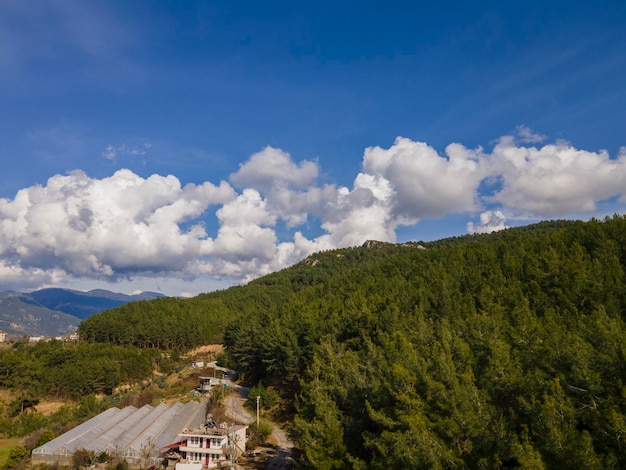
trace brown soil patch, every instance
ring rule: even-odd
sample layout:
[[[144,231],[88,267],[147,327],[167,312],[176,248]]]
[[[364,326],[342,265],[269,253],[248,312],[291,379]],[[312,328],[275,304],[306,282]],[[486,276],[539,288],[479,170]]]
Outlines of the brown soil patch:
[[[203,354],[207,354],[211,353],[215,355],[221,353],[224,349],[222,344],[210,344],[208,345],[204,345],[194,349],[189,352],[187,356],[195,356]]]
[[[12,447],[19,444],[19,439],[15,438],[2,438],[4,439],[0,439],[0,448],[3,448]]]
[[[17,438],[6,438],[4,439],[0,439],[0,465],[2,468],[6,468],[6,464],[10,450],[13,447],[20,445],[20,440]]]
[[[69,403],[58,401],[46,401],[38,403],[35,407],[36,410],[44,415],[49,415],[55,412],[60,408],[68,404]]]
[[[2,389],[0,391],[0,402],[7,402],[11,401],[12,397],[11,391],[10,390]]]

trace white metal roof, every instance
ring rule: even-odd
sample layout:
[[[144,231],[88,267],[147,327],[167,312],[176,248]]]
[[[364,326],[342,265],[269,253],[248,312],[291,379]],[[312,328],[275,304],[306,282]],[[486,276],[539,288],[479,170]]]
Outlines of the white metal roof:
[[[33,455],[67,455],[79,449],[85,449],[100,452],[119,452],[129,456],[139,456],[142,450],[150,446],[157,452],[175,440],[177,436],[186,428],[191,428],[204,423],[205,414],[205,403],[192,401],[186,404],[178,403],[171,405],[161,404],[156,407],[148,405],[138,408],[131,406],[122,409],[116,408],[111,408],[60,436],[33,450]]]
[[[96,438],[90,441],[84,448],[88,450],[101,451],[108,448],[111,443],[119,438],[121,433],[122,437],[127,434],[129,429],[130,429],[138,422],[140,422],[145,415],[150,413],[155,408],[149,405],[146,405],[133,413],[128,415],[126,418]]]
[[[69,431],[59,436],[45,444],[33,450],[33,454],[51,454],[58,453],[57,450],[62,447],[68,442],[84,434],[99,423],[107,419],[111,416],[119,412],[120,408],[109,408],[109,409],[85,422],[75,427]]]

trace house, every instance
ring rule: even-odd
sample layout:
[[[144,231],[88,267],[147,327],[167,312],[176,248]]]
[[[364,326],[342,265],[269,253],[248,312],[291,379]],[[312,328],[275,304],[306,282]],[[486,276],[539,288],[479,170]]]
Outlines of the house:
[[[200,369],[205,367],[205,362],[202,360],[197,359],[192,361],[192,368],[200,368]]]
[[[201,376],[199,379],[200,383],[198,388],[196,389],[202,392],[206,392],[211,391],[214,386],[217,386],[221,384],[221,380],[219,378],[213,377],[206,377]]]
[[[6,340],[6,332],[5,332],[1,330],[0,331],[0,342],[5,342]]]
[[[65,341],[78,341],[79,339],[79,334],[77,333],[70,333],[65,337]]]
[[[248,426],[242,425],[228,425],[224,422],[218,426],[214,421],[209,421],[205,426],[192,430],[184,430],[178,437],[176,444],[178,449],[177,453],[180,457],[180,461],[176,464],[176,470],[189,470],[203,468],[216,468],[220,466],[224,466],[229,462],[235,462],[239,456],[244,453],[246,445],[246,433]]]

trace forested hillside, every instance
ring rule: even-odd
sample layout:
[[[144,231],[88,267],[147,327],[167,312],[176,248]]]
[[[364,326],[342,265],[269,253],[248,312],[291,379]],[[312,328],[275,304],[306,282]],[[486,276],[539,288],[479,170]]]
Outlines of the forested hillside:
[[[79,324],[78,329],[81,339],[91,342],[102,342],[120,345],[185,351],[203,344],[221,342],[226,325],[244,312],[254,312],[260,306],[261,298],[252,290],[240,287],[235,287],[228,290],[201,295],[188,299],[175,298],[171,297],[125,304],[117,308],[94,315]]]
[[[607,221],[549,223],[490,235],[444,240],[424,247],[382,245],[376,250],[355,249],[319,254],[292,270],[257,281],[268,288],[287,279],[295,293],[266,311],[241,319],[227,328],[225,341],[235,365],[261,380],[282,376],[299,387],[294,434],[304,451],[303,466],[313,468],[455,468],[472,467],[623,468],[626,464],[623,442],[626,426],[625,309],[626,219],[619,217]]]
[[[138,381],[150,376],[159,361],[163,360],[160,353],[138,348],[123,348],[107,344],[73,343],[65,343],[61,341],[51,341],[34,344],[16,343],[12,348],[0,350],[0,389],[15,391],[18,407],[23,410],[41,399],[48,398],[75,400],[90,394],[111,394],[114,388],[123,383]]]
[[[282,392],[296,401],[293,435],[303,450],[302,468],[626,468],[626,331],[624,325],[626,298],[626,218],[619,216],[604,221],[547,223],[485,235],[456,238],[430,243],[397,245],[378,244],[317,254],[292,268],[262,278],[246,286],[201,296],[189,301],[163,300],[134,304],[90,318],[79,327],[82,335],[93,340],[163,347],[191,347],[203,341],[223,337],[230,360],[250,381],[282,386]],[[161,330],[188,336],[174,340]]]

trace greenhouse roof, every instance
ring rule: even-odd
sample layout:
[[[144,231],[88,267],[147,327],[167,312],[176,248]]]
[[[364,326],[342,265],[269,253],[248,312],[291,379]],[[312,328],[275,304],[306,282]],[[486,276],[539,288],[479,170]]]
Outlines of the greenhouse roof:
[[[121,409],[111,408],[41,446],[33,450],[33,455],[68,455],[79,449],[84,449],[96,452],[118,453],[131,456],[150,448],[157,452],[172,442],[183,430],[203,423],[205,416],[205,404],[193,401],[186,404],[178,403],[171,405],[161,404],[156,407],[146,405],[138,409],[132,406]]]

